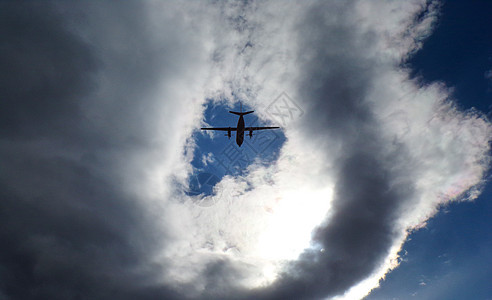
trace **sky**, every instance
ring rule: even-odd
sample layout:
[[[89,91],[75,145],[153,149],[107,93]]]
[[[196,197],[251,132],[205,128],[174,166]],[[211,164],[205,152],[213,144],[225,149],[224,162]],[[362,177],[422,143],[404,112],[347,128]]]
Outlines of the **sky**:
[[[2,68],[0,114],[0,299],[464,299],[489,299],[492,295],[487,279],[491,277],[491,200],[490,165],[492,85],[492,37],[488,20],[492,7],[485,1],[262,1],[166,1],[126,2],[5,1],[0,4],[0,64]],[[202,132],[199,127],[236,127],[237,117],[227,111],[241,108],[256,111],[245,116],[246,126],[278,126],[282,128],[248,135],[240,148],[222,132]]]
[[[426,228],[412,234],[403,248],[405,258],[403,264],[389,275],[379,290],[374,291],[367,299],[489,299],[492,294],[489,280],[492,276],[490,266],[492,262],[492,242],[490,234],[492,209],[491,203],[492,195],[492,186],[489,181],[481,195],[473,202],[451,203],[442,208],[428,223]],[[446,1],[442,7],[438,23],[433,33],[426,41],[423,48],[409,62],[413,69],[415,75],[428,82],[439,80],[454,88],[453,94],[459,106],[463,109],[475,108],[487,114],[490,120],[492,109],[492,83],[489,74],[492,63],[492,36],[489,30],[488,14],[492,9],[492,4],[486,1],[474,1],[470,3],[459,1]],[[445,46],[448,51],[441,51]]]

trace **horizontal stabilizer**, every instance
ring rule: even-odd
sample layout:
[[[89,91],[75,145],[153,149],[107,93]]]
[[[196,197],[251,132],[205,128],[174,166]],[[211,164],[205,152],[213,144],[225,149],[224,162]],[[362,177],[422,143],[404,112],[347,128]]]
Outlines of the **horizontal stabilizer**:
[[[240,115],[240,116],[243,115],[249,114],[255,112],[253,111],[244,112],[240,112],[228,111],[233,114]]]

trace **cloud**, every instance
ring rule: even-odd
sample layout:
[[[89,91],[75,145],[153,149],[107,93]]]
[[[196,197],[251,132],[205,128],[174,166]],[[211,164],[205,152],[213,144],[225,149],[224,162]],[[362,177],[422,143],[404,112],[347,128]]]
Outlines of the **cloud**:
[[[440,204],[476,196],[489,162],[490,123],[478,112],[457,110],[446,86],[439,83],[422,85],[400,64],[421,47],[436,21],[438,3],[422,1],[334,2],[241,2],[181,3],[155,1],[146,3],[47,3],[2,4],[2,65],[9,80],[3,80],[0,152],[5,159],[0,170],[2,228],[0,234],[6,242],[0,249],[0,292],[7,297],[62,298],[79,297],[104,298],[234,298],[279,299],[289,297],[312,299],[336,297],[359,298],[367,294],[390,269],[397,266],[397,254],[409,231],[431,218]],[[208,196],[212,207],[198,206],[182,189],[192,171],[191,161],[196,144],[191,135],[201,125],[204,102],[240,99],[256,110],[261,119],[271,120],[267,107],[284,91],[305,112],[284,126],[286,138],[277,161],[269,165],[254,162],[242,176],[224,176],[215,188],[215,194]]]
[[[166,235],[156,225],[155,217],[140,201],[163,191],[141,192],[137,178],[156,174],[147,163],[161,166],[166,162],[178,161],[183,149],[162,150],[163,142],[178,143],[186,138],[172,122],[159,124],[161,120],[175,113],[185,116],[194,112],[183,105],[181,113],[168,98],[189,98],[181,91],[161,93],[166,76],[200,71],[179,67],[181,59],[191,59],[184,49],[176,48],[176,44],[185,40],[170,31],[164,35],[166,42],[153,44],[156,37],[147,37],[147,9],[132,2],[118,6],[109,4],[67,7],[63,4],[2,3],[2,64],[6,80],[2,80],[2,125],[1,154],[3,158],[0,176],[2,198],[1,213],[4,224],[0,232],[6,243],[1,247],[2,283],[0,289],[7,298],[66,298],[79,297],[100,298],[116,297],[120,298],[179,297],[169,287],[154,284],[157,273],[149,259]],[[166,164],[164,169],[173,173],[173,164]],[[175,80],[173,84],[184,87],[184,81]],[[100,16],[101,11],[110,12],[107,16]]]
[[[486,71],[484,74],[484,76],[487,80],[488,79],[492,80],[492,70],[488,70],[490,71]]]
[[[77,104],[78,97],[82,97],[95,81],[91,76],[96,70],[97,66],[96,59],[91,52],[90,47],[61,26],[62,22],[61,16],[55,14],[45,5],[36,5],[3,3],[2,16],[3,21],[1,29],[3,38],[2,61],[2,69],[8,71],[2,77],[2,99],[1,120],[2,136],[11,138],[32,137],[33,135],[66,134],[65,129],[60,127],[59,123],[67,124],[77,120],[80,116]]]

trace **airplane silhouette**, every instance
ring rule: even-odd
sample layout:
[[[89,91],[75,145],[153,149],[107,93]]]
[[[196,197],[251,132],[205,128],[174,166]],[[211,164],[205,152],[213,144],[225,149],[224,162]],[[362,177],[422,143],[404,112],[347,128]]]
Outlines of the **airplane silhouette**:
[[[253,135],[253,131],[258,130],[277,129],[281,127],[245,127],[245,124],[243,116],[247,114],[253,113],[253,111],[242,112],[242,103],[241,105],[240,112],[228,111],[233,114],[239,115],[239,119],[236,127],[225,127],[205,128],[201,128],[201,130],[208,130],[227,131],[227,135],[230,140],[232,130],[233,131],[237,131],[236,138],[236,142],[239,147],[242,145],[244,138],[244,132],[249,130],[249,136],[251,139]]]

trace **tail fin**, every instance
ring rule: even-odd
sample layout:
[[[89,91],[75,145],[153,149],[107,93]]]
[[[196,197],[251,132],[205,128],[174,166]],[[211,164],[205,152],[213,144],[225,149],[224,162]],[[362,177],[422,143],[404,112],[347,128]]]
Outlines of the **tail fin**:
[[[239,116],[249,114],[255,112],[253,111],[244,112],[240,112],[228,111],[231,113],[237,115],[241,115]]]

